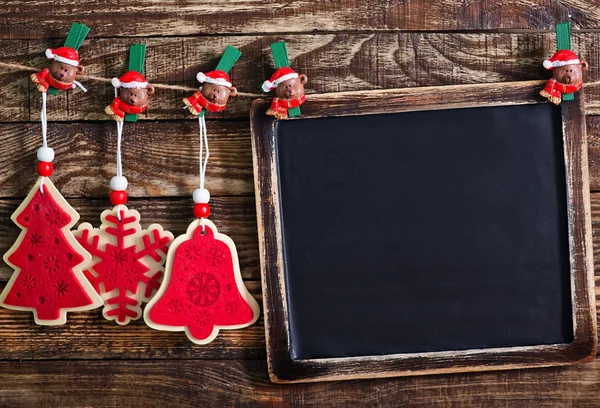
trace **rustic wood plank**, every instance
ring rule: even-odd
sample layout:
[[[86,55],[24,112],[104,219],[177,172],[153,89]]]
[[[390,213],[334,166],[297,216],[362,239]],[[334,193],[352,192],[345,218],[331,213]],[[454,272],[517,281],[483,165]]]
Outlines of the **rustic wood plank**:
[[[132,197],[183,196],[191,198],[194,189],[198,187],[199,177],[198,161],[199,147],[198,123],[194,121],[152,122],[128,123],[124,125],[122,148],[124,174],[129,180],[128,195]],[[109,180],[116,172],[116,126],[110,122],[94,123],[50,123],[48,129],[48,143],[56,152],[54,163],[55,169],[52,179],[62,195],[69,197],[109,197]],[[211,154],[206,175],[206,186],[213,196],[224,195],[248,195],[253,193],[250,129],[246,121],[207,121]],[[36,181],[37,150],[41,145],[41,126],[37,124],[0,124],[0,143],[3,147],[0,151],[0,197],[24,197]]]
[[[362,407],[366,406],[457,407],[535,407],[597,406],[600,389],[600,360],[587,365],[556,368],[407,378],[349,381],[295,385],[276,385],[269,382],[265,360],[205,361],[95,361],[0,362],[0,403],[4,406],[14,408],[52,407],[56,406],[133,407],[167,406],[171,408],[198,406],[214,407],[237,406],[266,407]]]
[[[259,279],[258,244],[257,240],[255,206],[253,197],[228,196],[230,197],[211,197],[211,218],[218,227],[220,232],[230,236],[236,243],[242,275],[245,279]],[[150,199],[130,200],[129,207],[140,212],[143,227],[157,222],[177,236],[185,232],[189,224],[193,219],[192,210],[193,202],[190,198],[176,199]],[[0,200],[0,223],[2,230],[0,237],[0,254],[5,253],[16,239],[20,230],[12,223],[10,216],[19,205],[20,200]],[[99,200],[81,199],[69,199],[70,204],[80,213],[80,222],[89,222],[95,225],[99,225],[99,218],[102,211],[110,206],[108,199]],[[12,269],[0,261],[0,282],[6,281],[12,275]]]
[[[307,92],[316,93],[392,88],[499,82],[549,78],[540,61],[555,52],[555,37],[553,33],[483,34],[431,33],[360,33],[344,34],[265,36],[239,36],[147,38],[143,40],[148,46],[146,69],[149,82],[196,87],[195,73],[213,69],[227,43],[239,48],[244,53],[231,72],[232,80],[241,92],[261,94],[260,85],[274,70],[268,46],[273,40],[287,40],[292,66],[309,77]],[[108,120],[102,109],[114,98],[113,87],[108,83],[81,79],[89,89],[87,95],[78,90],[50,98],[47,117],[52,121]],[[0,121],[38,121],[41,97],[29,82],[28,73],[10,71],[0,68],[0,82],[12,85],[4,87],[5,98],[0,109]],[[81,49],[82,62],[90,75],[107,78],[120,75],[126,68],[128,46],[139,38],[109,38],[86,42]],[[59,46],[62,40],[5,41],[0,41],[4,62],[42,67],[46,62],[43,52],[49,46]],[[189,91],[159,89],[142,120],[193,119],[182,108],[181,98],[188,95]],[[573,37],[573,49],[588,60],[591,68],[586,74],[587,83],[600,79],[600,44],[600,33],[575,33]],[[233,97],[226,112],[211,114],[210,118],[247,118],[252,97]],[[586,90],[586,102],[591,104],[600,99],[600,85]]]
[[[588,153],[589,170],[590,180],[590,188],[592,191],[596,191],[600,190],[600,116],[594,115],[588,115],[586,122],[587,131]]]
[[[434,2],[421,0],[386,2],[376,1],[316,1],[310,2],[275,0],[267,2],[256,0],[216,3],[208,1],[167,1],[158,3],[147,0],[132,0],[125,8],[115,1],[90,4],[71,0],[49,6],[46,1],[10,2],[4,6],[3,14],[4,20],[0,32],[0,38],[16,39],[31,38],[64,37],[74,17],[92,28],[91,35],[96,37],[135,36],[153,36],[243,33],[247,34],[284,32],[288,33],[311,32],[343,32],[367,30],[476,30],[521,29],[551,30],[556,23],[568,20],[570,12],[577,27],[596,28],[600,26],[600,12],[580,1],[526,0],[512,3],[479,1],[467,2],[456,0]],[[43,20],[38,17],[41,11],[44,15]]]
[[[100,309],[85,312],[69,313],[66,324],[59,326],[37,326],[34,322],[31,313],[13,311],[0,308],[0,360],[79,359],[236,359],[265,358],[265,347],[264,324],[261,316],[255,324],[246,328],[237,330],[221,330],[216,339],[207,345],[199,346],[191,342],[183,332],[170,332],[153,330],[145,324],[142,318],[123,327],[103,318]],[[246,281],[245,283],[251,294],[259,301],[262,310],[260,283],[256,281]],[[0,288],[4,288],[4,283],[0,283]]]

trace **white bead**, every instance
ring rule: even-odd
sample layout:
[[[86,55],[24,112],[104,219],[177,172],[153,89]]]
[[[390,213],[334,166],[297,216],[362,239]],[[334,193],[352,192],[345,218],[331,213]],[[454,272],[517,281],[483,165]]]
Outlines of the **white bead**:
[[[48,147],[40,147],[37,152],[37,157],[38,161],[45,162],[52,162],[54,158],[54,151],[52,148]]]
[[[128,185],[127,179],[123,176],[113,176],[110,181],[110,188],[114,191],[123,191],[127,189],[127,185]]]
[[[193,193],[193,199],[195,203],[208,203],[210,199],[210,194],[208,190],[206,189],[196,189]]]

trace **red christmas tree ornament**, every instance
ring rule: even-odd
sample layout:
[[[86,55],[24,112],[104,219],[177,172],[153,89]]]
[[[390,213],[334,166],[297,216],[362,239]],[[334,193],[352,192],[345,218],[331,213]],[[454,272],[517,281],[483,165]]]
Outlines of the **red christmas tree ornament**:
[[[33,312],[35,322],[40,325],[60,325],[66,322],[67,312],[89,310],[100,306],[102,301],[83,274],[81,268],[89,262],[92,257],[78,243],[70,230],[79,218],[77,213],[60,194],[49,179],[42,176],[12,216],[12,221],[23,229],[13,247],[4,255],[4,261],[15,270],[6,287],[0,295],[0,306],[10,309]],[[37,152],[49,152],[50,148],[42,148]]]
[[[144,312],[144,319],[149,326],[157,330],[176,331],[185,331],[189,339],[196,344],[206,344],[214,340],[220,329],[237,329],[249,326],[258,320],[260,312],[259,305],[245,287],[241,276],[236,248],[232,240],[227,236],[218,232],[214,224],[207,220],[201,220],[204,224],[204,233],[202,223],[198,220],[191,223],[186,233],[175,240],[169,249],[164,280],[157,294],[148,304]]]
[[[141,303],[149,300],[159,287],[163,275],[168,243],[172,241],[173,235],[157,224],[150,225],[147,231],[141,229],[139,213],[122,205],[117,205],[114,209],[104,211],[101,216],[101,228],[94,228],[88,223],[83,224],[74,232],[80,244],[92,255],[92,259],[84,273],[104,301],[103,315],[108,320],[114,320],[122,326],[141,317]]]

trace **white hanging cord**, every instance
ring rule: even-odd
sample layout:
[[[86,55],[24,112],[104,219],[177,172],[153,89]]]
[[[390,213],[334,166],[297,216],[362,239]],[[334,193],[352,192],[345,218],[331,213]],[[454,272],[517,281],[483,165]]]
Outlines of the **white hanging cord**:
[[[48,148],[47,139],[47,115],[46,111],[47,101],[47,96],[46,92],[43,92],[42,95],[41,119],[41,123],[43,142],[43,148]],[[44,182],[44,176],[41,176],[40,183],[40,192],[43,196],[44,192],[43,184]]]
[[[118,178],[122,177],[122,169],[121,148],[122,134],[124,122],[116,122],[117,126],[117,150],[116,157],[117,163],[116,174]],[[117,217],[120,222],[121,220],[121,207],[120,203],[117,207]]]
[[[76,81],[74,81],[73,84],[78,87],[84,92],[87,92],[87,90],[80,82]]]
[[[116,156],[117,162],[116,175],[119,177],[123,176],[122,175],[122,167],[121,150],[122,134],[124,122],[116,122],[117,124],[117,152]]]
[[[204,189],[205,175],[208,160],[210,155],[207,136],[206,124],[205,119],[205,115],[201,115],[198,117],[199,125],[200,147],[199,150],[199,187],[202,191]],[[204,218],[200,218],[200,222],[202,229],[202,233],[206,232],[205,231],[205,227]],[[203,146],[205,150],[204,159],[203,157]]]

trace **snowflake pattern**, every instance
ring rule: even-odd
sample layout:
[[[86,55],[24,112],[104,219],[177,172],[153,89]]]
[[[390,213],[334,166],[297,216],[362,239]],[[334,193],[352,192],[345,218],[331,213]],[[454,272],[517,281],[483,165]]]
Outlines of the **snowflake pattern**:
[[[182,312],[184,307],[183,304],[180,300],[176,299],[172,299],[169,303],[168,308],[169,312],[174,314],[178,314]]]
[[[52,226],[58,226],[61,222],[61,215],[58,211],[54,209],[51,209],[46,212],[45,216],[46,222]]]
[[[74,233],[80,243],[94,257],[84,273],[106,303],[103,312],[105,318],[116,321],[121,326],[141,317],[141,301],[148,301],[159,287],[164,271],[164,263],[166,259],[167,247],[174,237],[171,233],[163,230],[159,225],[153,224],[146,230],[142,230],[139,223],[140,217],[138,212],[121,205],[120,222],[116,212],[118,207],[106,211],[101,215],[102,225],[98,230],[87,224],[83,224]]]
[[[23,281],[23,285],[28,289],[32,289],[36,287],[36,282],[35,277],[31,275],[26,275]]]
[[[208,306],[216,302],[219,297],[220,291],[220,286],[218,281],[212,274],[206,273],[199,273],[201,274],[194,275],[188,282],[186,286],[186,291],[192,303],[198,306]]]
[[[29,238],[30,246],[33,248],[38,248],[42,241],[42,238],[40,234],[36,232],[32,232],[28,237]]]
[[[199,250],[195,245],[189,245],[191,246],[185,248],[184,253],[185,258],[191,261],[195,261],[198,259],[200,251]]]
[[[43,262],[44,269],[49,273],[55,273],[57,272],[59,268],[59,264],[58,259],[53,255],[49,255]]]
[[[224,311],[229,315],[234,315],[237,311],[238,310],[238,306],[236,303],[232,302],[227,302],[224,307]]]
[[[56,290],[57,296],[63,296],[68,292],[67,287],[68,289],[68,285],[63,281],[57,281],[57,282],[54,286],[54,287]]]
[[[212,314],[210,309],[199,309],[194,316],[195,320],[196,323],[201,326],[208,326],[212,324]]]
[[[214,247],[209,247],[206,252],[205,255],[206,262],[210,264],[214,267],[219,267],[226,257],[225,253],[219,248],[212,246]]]

